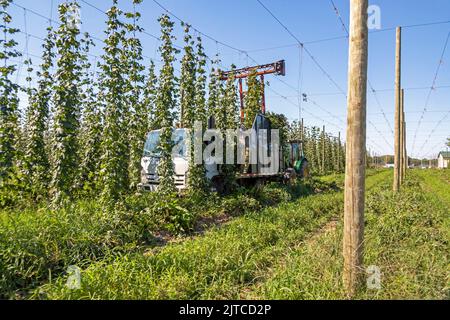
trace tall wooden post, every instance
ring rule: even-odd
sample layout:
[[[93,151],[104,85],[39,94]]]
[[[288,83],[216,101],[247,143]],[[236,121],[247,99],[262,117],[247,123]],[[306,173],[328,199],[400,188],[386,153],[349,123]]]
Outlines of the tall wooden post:
[[[393,188],[394,192],[400,191],[401,169],[400,171],[401,159],[401,136],[400,132],[401,128],[401,115],[400,111],[401,101],[401,27],[397,27],[396,32],[396,54],[395,61],[396,65],[395,74],[395,114],[394,155],[394,175]]]
[[[404,97],[403,93],[403,89],[401,89],[400,100],[400,107],[399,111],[400,119],[400,126],[399,130],[400,138],[399,140],[400,144],[400,158],[399,156],[400,176],[399,174],[400,185],[402,185],[404,181],[404,169],[403,171],[404,165],[404,157],[403,153],[404,151],[403,144],[404,140],[403,133],[404,135],[403,126],[404,121],[403,118],[404,115],[403,110],[403,97]]]
[[[366,107],[368,52],[368,33],[367,20],[368,0],[350,0],[350,7],[349,65],[348,70],[348,108],[346,154],[344,220],[343,254],[344,258],[343,283],[349,297],[354,296],[358,285],[362,278],[364,223],[365,179]]]
[[[409,164],[407,151],[406,146],[406,132],[407,134],[406,127],[406,122],[405,113],[403,117],[404,119],[404,123],[403,127],[404,133],[404,155],[405,159],[404,160],[405,172],[405,176],[406,178],[406,173],[408,169]]]
[[[405,130],[406,124],[405,116],[404,101],[404,89],[402,89],[401,92],[401,145],[402,143],[401,150],[401,183],[403,184],[406,178],[406,128]]]

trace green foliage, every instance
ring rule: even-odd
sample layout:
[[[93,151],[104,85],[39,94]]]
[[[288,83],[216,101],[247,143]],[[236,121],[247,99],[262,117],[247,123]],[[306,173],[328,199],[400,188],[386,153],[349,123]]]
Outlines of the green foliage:
[[[262,205],[267,206],[272,206],[281,203],[286,203],[291,201],[293,197],[291,193],[289,192],[288,188],[284,188],[280,187],[277,183],[272,183],[257,190],[255,196]]]
[[[160,74],[156,99],[155,122],[158,123],[161,129],[159,147],[161,156],[158,168],[158,174],[160,178],[158,190],[162,194],[170,194],[176,191],[174,181],[174,166],[172,160],[172,149],[173,145],[172,138],[172,131],[174,123],[174,111],[176,104],[176,80],[174,76],[174,70],[173,63],[175,59],[174,54],[178,52],[173,46],[173,41],[175,38],[172,34],[174,24],[170,19],[168,15],[164,14],[158,20],[161,26],[161,44],[159,48],[163,63]]]
[[[260,210],[264,206],[275,205],[287,199],[286,194],[292,192],[288,189],[275,184],[245,193],[238,193],[222,198],[215,195],[208,195],[201,198],[190,197],[162,196],[158,193],[135,194],[124,197],[123,201],[113,206],[95,200],[85,201],[78,201],[57,210],[51,210],[45,206],[29,207],[15,214],[11,211],[0,212],[0,268],[2,276],[0,280],[0,297],[10,297],[17,288],[24,294],[30,289],[48,280],[48,276],[56,277],[62,274],[69,265],[86,266],[101,259],[142,250],[143,247],[151,247],[158,244],[155,238],[158,234],[166,234],[169,238],[189,234],[196,229],[201,219],[214,219],[218,217],[239,216]],[[294,196],[309,193],[306,189]]]
[[[180,124],[182,128],[193,128],[196,107],[195,104],[196,90],[195,86],[196,72],[196,67],[192,37],[190,34],[190,26],[183,23],[185,35],[184,40],[185,44],[184,49],[184,55],[181,62],[180,92]]]
[[[206,96],[205,98],[206,92],[206,58],[200,37],[197,37],[196,71],[194,103],[195,108],[193,118],[194,122],[200,123],[202,126],[202,137],[207,125]],[[206,177],[206,172],[204,164],[194,164],[194,156],[191,156],[189,160],[190,168],[189,166],[188,183],[188,192],[190,196],[197,197],[205,196],[209,188],[209,183]],[[191,155],[194,154],[194,142],[191,145]]]
[[[357,299],[447,299],[446,280],[447,251],[445,248],[448,241],[445,232],[445,210],[438,198],[431,193],[425,194],[421,188],[429,189],[428,182],[418,185],[416,179],[409,180],[401,194],[393,195],[389,187],[391,176],[387,179],[369,178],[370,187],[366,203],[365,252],[365,266],[376,265],[382,271],[381,290],[370,290],[362,286]],[[339,280],[342,276],[342,268],[341,249],[343,224],[340,218],[334,227],[317,234],[312,240],[292,251],[282,263],[253,294],[261,298],[272,299],[343,299],[346,295]],[[296,288],[299,290],[284,290],[280,288]],[[413,172],[414,176],[421,172]],[[320,278],[320,283],[314,280]]]
[[[237,130],[239,122],[238,113],[237,94],[234,73],[232,72],[227,80],[224,88],[221,84],[219,87],[220,97],[220,105],[215,111],[215,115],[217,128],[221,129],[224,135],[224,141],[231,143],[231,141],[226,141],[225,134],[227,129],[233,130]],[[236,187],[236,177],[237,169],[236,165],[230,164],[224,164],[220,166],[220,171],[223,177],[224,191],[227,193],[232,192]],[[231,145],[226,145],[226,150],[230,150]],[[231,72],[235,69],[234,65],[231,66]],[[236,149],[235,150],[235,154],[237,154]]]
[[[225,197],[223,200],[223,207],[225,212],[230,215],[235,216],[240,216],[246,213],[256,211],[260,209],[261,207],[260,203],[255,199],[247,195],[243,194],[234,194],[231,196]]]
[[[2,48],[0,52],[0,59],[3,63],[0,67],[0,192],[14,187],[12,183],[15,161],[17,161],[17,145],[19,141],[19,115],[18,104],[19,106],[18,92],[19,86],[10,79],[12,75],[16,70],[16,66],[10,63],[10,60],[20,56],[20,52],[16,50],[17,43],[14,37],[19,30],[10,26],[12,22],[12,17],[7,11],[11,0],[0,0],[0,32],[4,34],[0,40],[0,44]]]
[[[70,199],[74,180],[78,165],[78,137],[80,125],[81,101],[79,86],[82,67],[80,63],[82,59],[82,54],[80,50],[80,42],[78,38],[80,32],[77,25],[71,23],[73,10],[79,10],[79,6],[77,2],[65,2],[59,5],[59,18],[61,23],[56,32],[57,66],[55,77],[54,93],[53,102],[55,109],[54,121],[52,136],[52,170],[51,193],[54,204],[58,205],[65,200]]]
[[[83,68],[82,93],[82,106],[83,110],[80,134],[79,138],[80,144],[79,156],[80,160],[79,170],[76,183],[78,193],[83,196],[93,196],[98,190],[98,185],[97,174],[100,168],[100,147],[102,127],[102,115],[100,109],[101,105],[97,96],[101,94],[98,91],[98,83],[95,78],[95,74],[90,72],[91,64],[85,61]],[[86,60],[92,42],[86,33],[84,43],[83,52]]]
[[[261,93],[262,89],[261,86],[261,82],[257,79],[257,75],[256,70],[252,70],[249,75],[247,82],[247,92],[244,101],[245,106],[244,111],[245,112],[244,117],[244,127],[247,129],[251,129],[254,121],[257,114],[261,113]]]
[[[163,248],[152,248],[144,254],[129,255],[100,263],[94,263],[82,272],[82,288],[78,290],[68,290],[65,286],[65,277],[60,278],[53,284],[44,286],[39,289],[43,297],[54,299],[77,299],[92,295],[105,299],[168,299],[185,298],[190,299],[239,298],[240,291],[254,283],[279,261],[288,248],[301,241],[312,231],[334,215],[339,215],[339,207],[335,205],[340,201],[341,197],[335,193],[301,199],[257,212],[261,206],[257,201],[249,195],[234,196],[224,199],[222,211],[234,216],[244,215],[234,219],[221,228],[214,228],[200,237],[178,243],[169,244]]]
[[[142,46],[137,34],[143,31],[138,25],[141,14],[137,12],[135,7],[137,3],[134,0],[133,4],[135,12],[126,14],[127,18],[132,19],[132,23],[128,23],[124,26],[131,35],[125,42],[125,50],[128,75],[129,94],[128,101],[129,105],[128,109],[130,113],[129,118],[130,120],[128,125],[129,135],[128,139],[130,146],[129,176],[130,182],[130,190],[136,189],[137,185],[140,181],[141,171],[141,159],[146,137],[148,131],[149,117],[148,112],[149,110],[142,98],[145,77],[142,72],[146,69],[142,64],[143,57],[142,54]]]
[[[196,60],[196,68],[195,91],[195,97],[194,101],[195,107],[195,121],[198,121],[202,123],[203,127],[206,127],[207,122],[206,99],[206,82],[207,80],[205,66],[206,68],[206,57],[202,43],[201,37],[197,37],[197,42],[196,49],[197,47]]]
[[[154,114],[156,93],[157,81],[157,77],[155,73],[155,65],[152,59],[150,63],[148,74],[145,85],[143,91],[143,107],[145,108],[147,117],[147,131],[154,130],[157,126],[154,120]]]
[[[89,297],[104,299],[324,299],[346,299],[341,283],[342,261],[341,257],[342,231],[341,210],[343,203],[343,192],[329,192],[299,199],[234,219],[222,227],[206,232],[203,236],[158,248],[149,249],[145,254],[131,254],[92,264],[82,272],[82,286],[80,290],[70,290],[65,285],[66,277],[61,277],[54,283],[40,287],[41,298],[60,299],[83,299]],[[374,291],[362,288],[357,299],[446,299],[448,243],[446,232],[446,210],[437,196],[424,194],[420,187],[430,188],[430,185],[409,181],[404,193],[393,196],[387,187],[391,176],[386,170],[372,175],[368,178],[368,196],[366,238],[366,264],[380,266],[382,273],[382,289]]]
[[[46,142],[45,135],[48,134],[48,125],[53,84],[53,77],[49,71],[53,66],[53,61],[55,57],[54,49],[55,45],[55,37],[53,29],[49,27],[43,46],[42,63],[38,72],[38,87],[30,97],[27,110],[26,123],[26,132],[24,158],[25,173],[28,178],[27,181],[33,190],[33,194],[43,196],[47,194],[47,189],[50,177],[49,164],[49,159],[46,148]]]
[[[30,206],[36,198],[33,197],[27,182],[27,178],[22,171],[18,166],[14,166],[11,171],[8,180],[4,180],[0,185],[0,208],[16,208],[16,210],[21,210],[21,208]]]
[[[164,199],[164,201],[158,201],[153,208],[158,214],[158,215],[164,219],[164,226],[168,231],[176,234],[183,232],[190,232],[193,228],[195,220],[195,215],[180,205],[179,201],[175,197],[171,197],[168,199]]]
[[[193,130],[195,121],[201,121],[202,125],[206,124],[204,88],[206,80],[204,74],[204,58],[195,57],[194,51],[193,47],[194,43],[190,34],[190,26],[183,23],[185,33],[184,42],[185,40],[184,54],[181,65],[180,94],[180,119],[181,127],[191,129],[190,134],[189,155],[189,171],[187,177],[188,192],[189,196],[196,196],[196,193],[201,193],[205,191],[207,186],[205,176],[204,166],[195,164],[194,161],[194,141]],[[202,62],[198,61],[203,58]]]
[[[304,127],[302,132],[301,124],[294,120],[288,127],[287,137],[291,140],[303,140],[303,150],[306,158],[308,159],[310,172],[314,174],[320,174],[322,175],[333,172],[344,172],[345,164],[345,149],[340,140],[336,137],[332,136],[318,127]]]
[[[129,158],[127,138],[127,126],[128,122],[127,117],[129,115],[128,104],[126,100],[126,95],[129,89],[129,84],[123,72],[128,66],[125,52],[123,46],[126,41],[125,37],[126,33],[124,25],[119,19],[123,13],[117,6],[117,0],[113,0],[113,5],[107,12],[108,17],[104,53],[102,57],[103,61],[101,65],[100,84],[100,90],[105,103],[104,110],[104,122],[101,146],[101,159],[100,182],[103,189],[102,196],[105,201],[110,202],[118,199],[123,191],[128,189],[128,162]]]
[[[221,88],[222,84],[218,77],[218,70],[216,70],[216,66],[218,62],[217,60],[212,62],[212,66],[209,77],[208,90],[207,113],[208,117],[215,116],[217,122],[218,114],[217,116],[217,111],[220,105],[221,99],[221,93],[223,89]]]
[[[47,280],[49,276],[54,276],[65,272],[68,266],[74,264],[82,267],[107,255],[133,250],[138,245],[151,240],[150,234],[144,232],[147,225],[143,225],[141,218],[137,212],[126,210],[120,206],[113,208],[100,206],[99,202],[90,202],[82,201],[54,211],[44,207],[25,210],[19,213],[15,212],[0,212],[0,297],[6,298],[8,294],[17,289],[25,290]]]

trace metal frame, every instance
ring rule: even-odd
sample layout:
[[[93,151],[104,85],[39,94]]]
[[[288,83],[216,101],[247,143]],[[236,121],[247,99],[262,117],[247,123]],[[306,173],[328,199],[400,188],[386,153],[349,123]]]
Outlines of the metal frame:
[[[262,101],[261,110],[262,114],[265,114],[266,110],[265,93],[264,75],[270,74],[274,74],[278,75],[285,76],[285,60],[281,60],[273,63],[243,68],[229,71],[219,71],[220,76],[220,80],[225,81],[229,79],[233,75],[235,79],[238,79],[239,92],[240,100],[240,112],[241,124],[244,119],[244,99],[245,93],[243,90],[243,83],[242,79],[248,78],[252,72],[256,71],[256,76],[260,76],[261,86],[261,103]]]

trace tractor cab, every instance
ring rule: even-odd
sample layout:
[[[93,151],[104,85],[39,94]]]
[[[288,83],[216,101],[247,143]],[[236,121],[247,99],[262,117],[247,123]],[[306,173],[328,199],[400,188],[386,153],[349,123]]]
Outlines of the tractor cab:
[[[300,177],[306,177],[309,175],[308,168],[308,162],[304,155],[303,144],[302,140],[288,140],[289,152],[289,156],[287,166],[287,168],[292,168],[295,170],[295,174]]]

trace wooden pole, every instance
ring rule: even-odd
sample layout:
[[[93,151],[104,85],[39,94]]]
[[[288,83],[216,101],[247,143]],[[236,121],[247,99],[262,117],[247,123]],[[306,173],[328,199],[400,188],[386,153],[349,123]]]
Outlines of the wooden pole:
[[[345,182],[343,255],[344,259],[343,284],[349,297],[354,296],[359,283],[362,279],[364,224],[365,178],[366,110],[367,76],[368,58],[368,33],[367,20],[368,0],[350,0],[350,21],[348,83],[348,96],[347,101],[348,105]]]
[[[405,90],[401,89],[400,100],[400,107],[399,111],[400,119],[400,126],[399,130],[400,138],[400,156],[399,160],[400,172],[399,178],[400,182],[400,185],[402,185],[404,181],[404,146],[403,148],[404,139],[403,135],[404,133],[403,126],[404,122],[403,115],[404,117],[403,108],[403,103],[404,91]]]
[[[405,125],[403,126],[405,129],[405,170],[409,170],[408,169],[409,167],[408,150],[406,148],[406,119],[404,116],[405,120]],[[406,175],[406,171],[405,172],[405,177]]]
[[[404,117],[405,121],[403,126],[404,130],[404,137],[405,141],[404,142],[404,148],[405,164],[404,162],[405,168],[405,178],[406,176],[406,171],[407,171],[409,167],[408,152],[407,154],[406,143],[406,132],[407,134],[406,127],[406,119],[404,114]]]
[[[401,169],[400,171],[401,159],[401,133],[400,135],[401,125],[400,121],[401,119],[401,115],[400,111],[401,105],[401,27],[397,27],[396,32],[396,54],[395,61],[396,65],[395,74],[395,122],[394,161],[394,177],[393,188],[394,192],[398,192],[400,189]]]
[[[401,92],[401,112],[402,118],[401,116],[402,132],[402,141],[401,139],[402,145],[402,156],[401,160],[402,160],[401,166],[402,180],[402,185],[405,181],[406,177],[406,171],[407,167],[406,162],[407,162],[406,155],[406,122],[405,118],[404,99],[404,89],[402,89]]]

